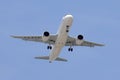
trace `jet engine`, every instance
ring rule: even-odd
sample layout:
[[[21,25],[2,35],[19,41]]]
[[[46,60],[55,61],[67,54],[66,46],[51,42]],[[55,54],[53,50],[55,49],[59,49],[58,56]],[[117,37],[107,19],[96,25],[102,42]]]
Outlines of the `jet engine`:
[[[83,40],[84,36],[83,38],[83,35],[78,35],[77,39],[82,40]]]
[[[83,41],[83,36],[82,35],[78,35],[76,40],[76,44],[81,45]]]
[[[42,40],[45,42],[49,39],[50,35],[48,31],[46,31],[43,33]]]

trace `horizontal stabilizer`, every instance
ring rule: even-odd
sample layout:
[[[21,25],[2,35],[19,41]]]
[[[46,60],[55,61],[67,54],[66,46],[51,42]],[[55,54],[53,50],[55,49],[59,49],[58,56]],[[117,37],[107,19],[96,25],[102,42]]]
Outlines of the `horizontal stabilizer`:
[[[40,57],[35,57],[35,59],[40,59],[49,60],[49,56],[38,56]],[[59,57],[54,60],[56,61],[65,61],[66,63],[67,60]]]

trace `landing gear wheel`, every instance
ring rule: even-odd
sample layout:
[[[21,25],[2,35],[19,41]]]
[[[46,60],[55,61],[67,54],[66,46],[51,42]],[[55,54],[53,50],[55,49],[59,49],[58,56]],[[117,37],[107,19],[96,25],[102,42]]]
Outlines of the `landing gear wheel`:
[[[48,47],[46,48],[51,50],[52,48],[52,46],[46,46]]]
[[[49,47],[51,46],[47,46],[47,49],[51,48]]]
[[[66,30],[66,32],[69,32],[69,30]]]
[[[71,48],[71,53],[73,50],[73,48]]]
[[[50,49],[51,51],[52,47],[51,45],[49,49]]]
[[[72,52],[73,50],[73,48],[67,48],[69,49],[67,50]]]
[[[68,51],[71,51],[71,48],[68,48]]]

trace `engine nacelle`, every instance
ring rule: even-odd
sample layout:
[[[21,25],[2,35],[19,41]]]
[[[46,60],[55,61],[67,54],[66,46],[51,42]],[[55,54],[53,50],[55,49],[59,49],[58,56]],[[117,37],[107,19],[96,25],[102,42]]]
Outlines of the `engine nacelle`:
[[[49,32],[45,31],[43,34],[42,39],[45,43],[49,38],[50,36]]]
[[[83,36],[82,35],[78,35],[76,40],[76,44],[80,45],[81,43],[82,45],[83,40]]]
[[[76,39],[76,43],[77,45],[81,45],[83,42],[83,40]]]
[[[83,40],[84,36],[83,38],[83,35],[78,35],[77,39],[82,40]]]

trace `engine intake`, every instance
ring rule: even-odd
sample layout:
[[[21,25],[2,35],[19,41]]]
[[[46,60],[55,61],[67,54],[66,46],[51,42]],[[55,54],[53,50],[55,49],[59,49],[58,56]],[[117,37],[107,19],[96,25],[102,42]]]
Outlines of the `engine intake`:
[[[48,37],[50,35],[49,32],[45,31],[43,35],[44,36]]]
[[[84,36],[83,38],[83,35],[78,35],[78,37],[76,37],[80,40],[83,40]]]

